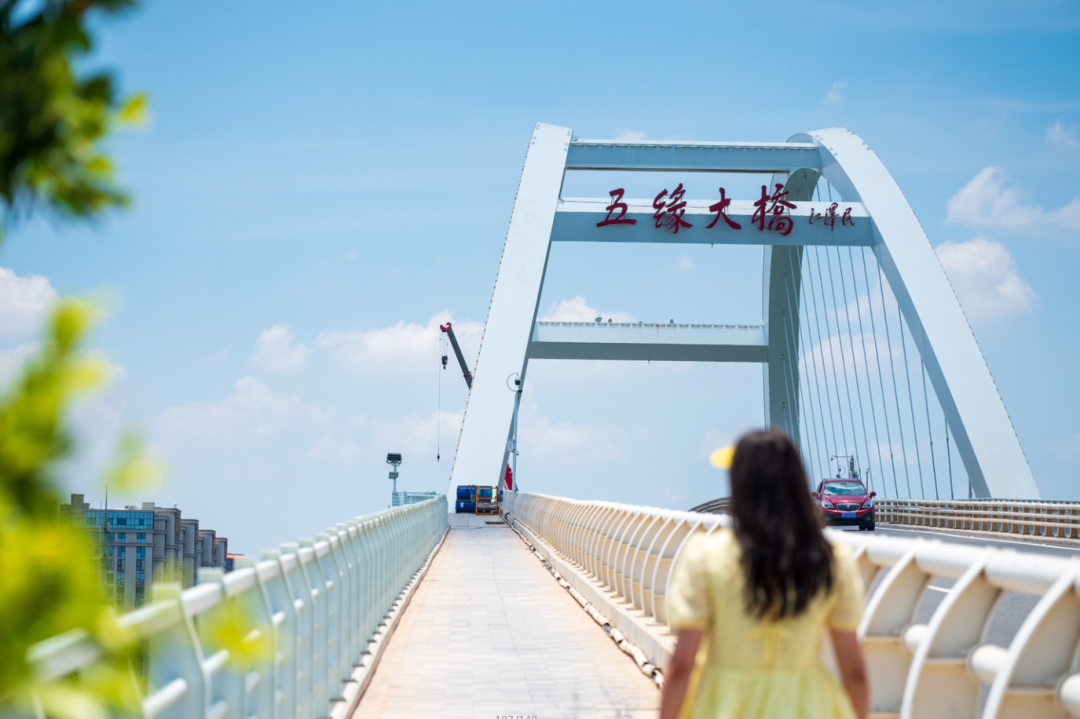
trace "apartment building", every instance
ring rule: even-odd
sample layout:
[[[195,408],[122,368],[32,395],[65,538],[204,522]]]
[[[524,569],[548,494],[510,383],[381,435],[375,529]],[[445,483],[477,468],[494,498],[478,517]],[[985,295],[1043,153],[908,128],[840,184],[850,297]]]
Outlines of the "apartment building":
[[[201,529],[197,519],[185,519],[178,508],[157,507],[153,502],[144,502],[141,507],[129,506],[122,509],[93,509],[82,494],[72,494],[70,504],[61,505],[61,514],[94,534],[105,586],[119,608],[142,606],[146,598],[148,583],[166,581],[179,582],[184,588],[195,585],[199,567],[226,567],[227,539],[216,535],[215,530]]]

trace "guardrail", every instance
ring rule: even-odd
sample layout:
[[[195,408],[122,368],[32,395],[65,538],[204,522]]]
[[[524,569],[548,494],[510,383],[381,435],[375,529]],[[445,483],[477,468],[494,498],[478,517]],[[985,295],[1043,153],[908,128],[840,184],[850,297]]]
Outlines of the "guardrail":
[[[1035,538],[1074,540],[1080,539],[1080,503],[1072,502],[1033,500],[1002,500],[996,499],[948,500],[876,499],[875,522],[929,528],[989,532]],[[730,511],[730,497],[722,497],[699,505],[688,511],[694,512],[725,513]]]
[[[355,671],[370,669],[371,658],[360,660],[385,638],[389,615],[396,613],[404,595],[447,529],[447,499],[442,496],[424,502],[387,510],[341,523],[312,539],[264,552],[260,561],[247,560],[232,572],[200,571],[199,584],[181,592],[178,585],[154,585],[152,603],[120,617],[118,622],[146,642],[146,694],[142,698],[142,716],[163,719],[229,718],[302,719],[338,715],[359,693]],[[102,657],[103,649],[76,630],[33,646],[29,658],[41,680],[59,680],[88,668]],[[230,646],[214,628],[231,624],[242,646]]]
[[[872,691],[872,712],[875,716],[912,718],[963,717],[1080,717],[1080,560],[934,541],[880,537],[865,533],[837,532],[833,535],[850,545],[869,591],[866,611],[858,631],[866,656]],[[642,624],[666,624],[666,593],[672,564],[691,535],[714,532],[729,522],[725,515],[674,511],[601,502],[591,502],[507,492],[502,506],[510,521],[522,525],[580,571],[582,576],[636,610]],[[1001,598],[1012,591],[1039,597],[1007,647],[988,642],[991,621]],[[925,623],[918,620],[927,594],[942,594],[927,588],[938,577],[954,581]],[[664,667],[668,657],[651,656],[650,661]]]
[[[712,500],[693,507],[688,511],[692,512],[713,513],[726,513],[730,512],[731,502],[731,497],[724,497]]]
[[[1001,500],[934,501],[930,500],[886,499],[877,501],[876,521],[885,523],[943,529],[982,531],[1034,537],[1080,540],[1080,503],[1064,502]]]

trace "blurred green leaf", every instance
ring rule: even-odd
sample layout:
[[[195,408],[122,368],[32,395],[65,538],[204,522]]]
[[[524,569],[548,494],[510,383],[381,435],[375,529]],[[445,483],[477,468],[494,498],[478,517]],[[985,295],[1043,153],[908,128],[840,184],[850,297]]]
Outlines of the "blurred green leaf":
[[[139,125],[143,124],[147,121],[148,113],[148,101],[145,93],[139,93],[128,99],[118,112],[118,119],[125,124]]]
[[[146,492],[157,487],[163,474],[161,463],[147,456],[142,443],[134,433],[128,432],[121,438],[114,463],[107,474],[108,486],[124,494],[137,494]]]
[[[9,220],[42,206],[65,217],[90,218],[110,208],[126,206],[130,198],[116,183],[113,163],[99,145],[119,125],[145,122],[147,98],[139,93],[127,99],[118,98],[112,74],[101,72],[80,77],[73,67],[78,58],[93,49],[86,16],[92,12],[112,14],[135,7],[137,0],[49,0],[41,3],[30,17],[25,17],[27,3],[0,0],[0,232]]]
[[[137,709],[138,702],[128,663],[135,644],[120,628],[102,590],[98,548],[85,531],[59,512],[61,494],[55,467],[72,448],[64,417],[73,401],[104,380],[106,363],[100,358],[88,358],[80,349],[95,314],[89,305],[73,300],[63,300],[53,309],[49,333],[36,355],[30,358],[12,387],[0,388],[0,579],[0,652],[0,716],[32,710],[32,697],[36,697],[49,717],[95,717]],[[63,680],[44,682],[36,676],[26,653],[36,642],[79,629],[108,652],[103,660],[87,670],[79,683]],[[132,440],[121,448],[116,470],[128,481],[144,481],[153,473],[151,463],[140,455],[138,443]]]

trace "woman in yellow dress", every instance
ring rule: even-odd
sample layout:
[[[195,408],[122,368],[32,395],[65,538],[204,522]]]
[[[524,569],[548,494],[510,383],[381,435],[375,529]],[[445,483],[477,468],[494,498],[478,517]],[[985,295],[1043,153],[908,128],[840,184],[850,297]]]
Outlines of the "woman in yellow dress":
[[[794,444],[782,432],[767,430],[748,433],[737,443],[730,469],[732,527],[690,541],[679,555],[667,594],[669,625],[677,634],[676,649],[666,672],[660,717],[671,719],[866,719],[870,692],[862,652],[855,633],[863,610],[863,586],[849,549],[824,537],[819,515],[811,499],[805,471]],[[822,661],[822,637],[827,630],[832,636],[841,682],[837,681]]]

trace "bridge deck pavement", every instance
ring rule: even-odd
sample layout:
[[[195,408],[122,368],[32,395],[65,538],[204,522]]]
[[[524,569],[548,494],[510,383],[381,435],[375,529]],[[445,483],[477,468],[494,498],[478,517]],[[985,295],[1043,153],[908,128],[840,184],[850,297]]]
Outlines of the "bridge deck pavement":
[[[504,524],[488,524],[482,516],[450,515],[451,530],[398,625],[353,718],[504,717],[634,719],[657,716],[659,691],[559,586],[516,534]]]

